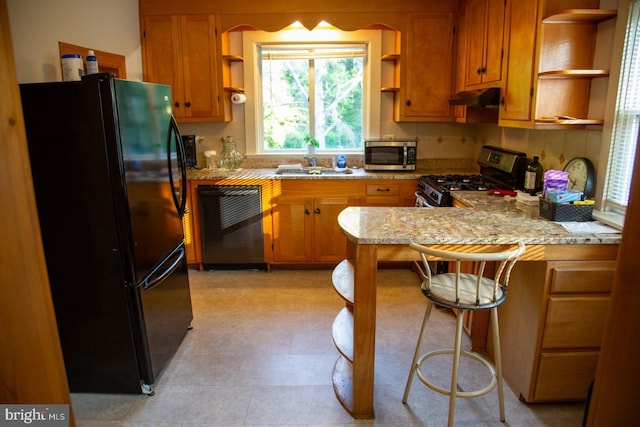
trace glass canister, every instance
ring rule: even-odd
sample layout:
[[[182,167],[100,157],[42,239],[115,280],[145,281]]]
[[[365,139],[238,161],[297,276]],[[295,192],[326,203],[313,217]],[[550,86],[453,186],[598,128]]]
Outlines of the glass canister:
[[[225,169],[236,169],[240,168],[243,158],[242,154],[238,152],[236,148],[236,144],[231,136],[227,136],[223,143],[223,148],[221,153],[219,154],[217,163],[220,168]]]

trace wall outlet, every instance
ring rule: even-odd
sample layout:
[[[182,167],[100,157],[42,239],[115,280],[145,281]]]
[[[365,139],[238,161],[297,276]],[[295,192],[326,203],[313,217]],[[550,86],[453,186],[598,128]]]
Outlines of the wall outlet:
[[[385,140],[394,140],[394,135],[392,134],[385,134],[382,139]]]

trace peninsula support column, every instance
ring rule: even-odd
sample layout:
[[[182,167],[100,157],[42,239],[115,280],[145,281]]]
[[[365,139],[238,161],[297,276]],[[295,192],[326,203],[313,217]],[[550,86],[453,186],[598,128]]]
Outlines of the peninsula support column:
[[[375,350],[377,259],[377,245],[358,245],[348,240],[348,258],[352,260],[354,267],[354,307],[353,312],[354,320],[353,343],[354,347],[353,374],[353,417],[358,418],[374,418],[373,400],[374,396],[374,372]]]

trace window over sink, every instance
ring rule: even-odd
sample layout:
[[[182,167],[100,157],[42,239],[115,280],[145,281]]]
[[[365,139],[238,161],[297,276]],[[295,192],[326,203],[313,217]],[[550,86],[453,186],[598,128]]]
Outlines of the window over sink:
[[[363,95],[363,73],[366,54],[366,44],[329,44],[321,43],[297,44],[263,44],[259,47],[260,55],[260,81],[262,88],[262,117],[263,147],[264,151],[304,148],[307,144],[305,138],[311,137],[318,141],[318,149],[362,149]]]
[[[244,79],[247,98],[256,100],[245,105],[245,122],[248,154],[262,154],[307,153],[307,139],[314,138],[319,142],[318,154],[361,152],[364,139],[370,135],[379,133],[380,91],[372,88],[380,88],[380,64],[382,37],[380,30],[341,31],[318,26],[312,32],[305,29],[287,29],[276,32],[250,31],[243,32]],[[256,141],[252,148],[250,141]]]

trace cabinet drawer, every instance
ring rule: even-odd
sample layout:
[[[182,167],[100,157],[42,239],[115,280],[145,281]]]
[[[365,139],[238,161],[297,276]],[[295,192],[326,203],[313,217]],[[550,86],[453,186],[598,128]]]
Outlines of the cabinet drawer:
[[[612,286],[615,267],[615,261],[589,261],[587,262],[565,262],[557,264],[552,264],[551,273],[551,284],[550,293],[556,293],[579,292],[610,292]]]
[[[534,394],[534,401],[579,400],[586,399],[588,388],[595,375],[598,360],[599,352],[563,352],[561,353],[542,353],[538,370],[537,383]]]
[[[400,194],[400,184],[366,184],[366,196],[392,196]]]
[[[583,297],[550,297],[542,346],[546,349],[553,348],[577,348],[600,347],[607,313],[610,300],[609,296],[596,297],[587,296]]]
[[[402,206],[402,202],[400,197],[396,196],[389,197],[387,196],[373,196],[369,197],[366,197],[364,203],[365,206],[374,206],[391,207]]]

